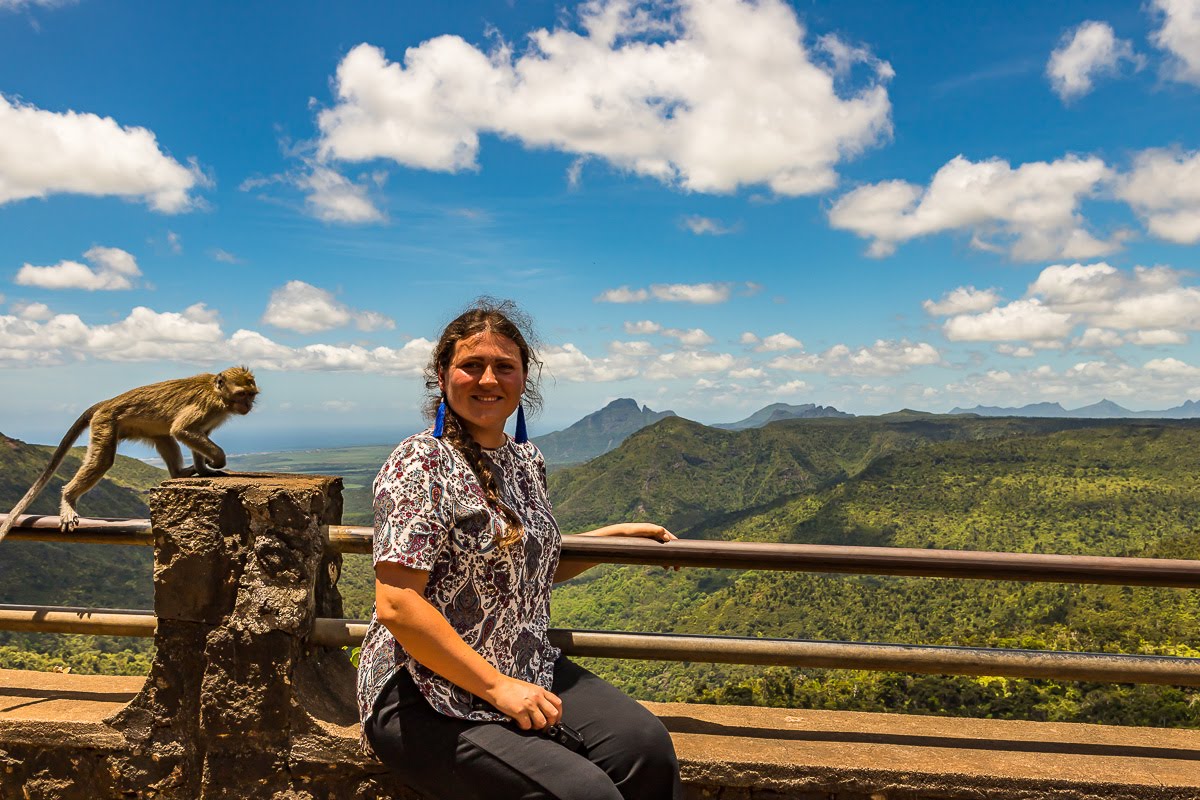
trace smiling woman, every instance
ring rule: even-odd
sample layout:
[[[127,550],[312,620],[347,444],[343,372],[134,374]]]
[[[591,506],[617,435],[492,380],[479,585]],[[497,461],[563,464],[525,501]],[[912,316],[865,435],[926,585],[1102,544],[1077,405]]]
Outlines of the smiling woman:
[[[374,484],[376,597],[374,613],[360,653],[358,692],[365,744],[388,766],[425,795],[440,798],[678,798],[678,767],[670,737],[658,719],[617,689],[569,661],[547,640],[551,584],[572,577],[587,566],[560,567],[561,535],[548,500],[544,459],[524,431],[522,402],[537,408],[540,364],[527,339],[528,324],[511,303],[482,299],[445,327],[425,373],[436,425],[403,441],[382,468]],[[639,536],[667,543],[676,537],[659,525],[626,522],[582,534]],[[518,411],[517,436],[508,438],[503,426]]]

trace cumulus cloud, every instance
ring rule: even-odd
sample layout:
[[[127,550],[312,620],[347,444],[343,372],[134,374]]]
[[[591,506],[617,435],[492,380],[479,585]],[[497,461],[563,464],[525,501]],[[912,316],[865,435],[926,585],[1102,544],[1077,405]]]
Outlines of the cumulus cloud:
[[[691,348],[696,348],[705,346],[716,341],[708,334],[704,330],[699,328],[689,329],[665,328],[661,332],[663,336],[673,338],[679,341],[683,346]]]
[[[452,35],[437,36],[405,51],[403,63],[389,61],[381,49],[364,43],[352,49],[338,65],[335,81],[337,103],[318,114],[320,160],[358,161],[386,158],[411,167],[452,172],[478,168],[479,135],[491,133],[535,147],[604,160],[620,169],[696,192],[731,192],[745,185],[765,185],[780,196],[825,192],[837,183],[835,165],[890,136],[890,105],[885,87],[892,68],[864,51],[826,36],[817,52],[805,47],[806,31],[789,5],[781,0],[650,0],[593,0],[580,6],[577,28],[540,29],[528,34],[528,49],[519,53],[503,42],[487,53]],[[862,65],[871,76],[847,91],[847,66]]]
[[[11,309],[12,313],[18,317],[25,320],[39,321],[46,321],[52,317],[53,313],[47,305],[39,302],[13,302]]]
[[[736,365],[736,359],[730,354],[693,350],[661,354],[647,365],[645,374],[648,378],[661,380],[693,377],[703,375],[710,376],[728,371]]]
[[[360,330],[369,331],[395,328],[394,321],[378,312],[353,309],[337,300],[331,292],[298,280],[293,280],[273,291],[262,319],[265,324],[300,333],[310,333],[328,330],[352,324]]]
[[[945,294],[940,301],[925,300],[922,305],[928,314],[936,316],[946,316],[984,311],[993,307],[999,302],[999,294],[993,289],[979,290],[972,286],[966,286],[957,288]]]
[[[574,344],[566,344],[547,347],[540,354],[543,361],[543,368],[551,378],[575,382],[606,382],[633,378],[639,374],[639,359],[625,357],[626,354],[617,354],[613,356],[593,359],[584,353]]]
[[[1187,152],[1167,149],[1152,149],[1140,152],[1135,158],[1132,169],[1119,180],[1116,192],[1118,197],[1129,203],[1154,236],[1179,244],[1194,244],[1200,240],[1200,151]]]
[[[1155,14],[1161,18],[1160,27],[1151,33],[1151,40],[1154,45],[1168,54],[1169,58],[1164,71],[1167,78],[1200,86],[1200,0],[1152,0],[1151,7]]]
[[[0,315],[0,364],[47,365],[77,361],[86,358],[109,361],[177,361],[206,365],[245,363],[256,369],[288,371],[355,371],[419,377],[432,349],[432,341],[414,338],[400,348],[314,344],[294,348],[275,342],[258,332],[242,329],[227,337],[223,334],[217,312],[197,303],[181,312],[158,312],[139,305],[124,319],[112,324],[89,326],[75,314],[55,314],[44,319],[30,319],[15,315]]]
[[[691,215],[683,218],[680,223],[685,229],[696,235],[712,235],[717,236],[729,234],[735,231],[735,227],[727,226],[719,220],[698,215]]]
[[[1072,342],[1083,349],[1110,349],[1126,344],[1145,346],[1180,344],[1188,341],[1187,331],[1200,330],[1200,287],[1184,285],[1186,273],[1164,266],[1139,266],[1124,272],[1104,262],[1089,264],[1062,264],[1047,266],[1028,287],[1024,298],[974,313],[962,302],[925,303],[930,313],[948,317],[942,329],[951,341],[1025,342],[1040,348],[1062,343],[1078,327],[1085,328]],[[963,287],[948,294],[945,298],[970,298],[972,287]]]
[[[106,290],[124,290],[133,288],[135,279],[141,275],[134,256],[118,248],[96,246],[85,252],[83,257],[94,266],[89,266],[75,261],[65,260],[53,266],[35,266],[28,263],[23,265],[14,278],[14,282],[20,285],[56,290],[63,289],[80,289],[89,291]]]
[[[297,185],[307,193],[306,205],[310,213],[317,218],[328,222],[351,223],[365,223],[382,221],[385,217],[369,197],[369,187],[363,183],[356,183],[334,170],[324,166],[313,166],[310,171],[297,177]]]
[[[1163,408],[1196,394],[1200,368],[1175,358],[1159,358],[1150,360],[1139,366],[1114,360],[1096,359],[1081,361],[1059,370],[1044,364],[1024,370],[992,370],[967,376],[944,387],[943,395],[962,398],[961,404],[975,403],[1005,405],[1018,405],[1029,402],[1029,398],[1052,398],[1069,406],[1094,402],[1099,398],[1122,399],[1133,407]]]
[[[755,344],[754,351],[759,352],[777,352],[798,349],[803,349],[804,345],[801,341],[783,332],[765,336],[760,340],[752,334],[743,334],[742,344]],[[746,340],[748,335],[750,339]]]
[[[739,284],[728,282],[693,284],[653,284],[648,289],[623,286],[613,289],[606,290],[593,299],[597,302],[622,303],[639,303],[652,299],[665,302],[681,302],[697,304],[715,304],[725,302],[730,298],[734,290],[740,286],[746,292],[752,294],[762,288],[751,282]]]
[[[219,262],[227,264],[238,264],[243,263],[241,259],[235,255],[227,251],[220,248],[214,248],[210,253],[213,259]]]
[[[880,339],[868,347],[852,348],[844,344],[837,344],[820,354],[803,353],[779,356],[768,363],[770,368],[803,372],[817,372],[835,376],[842,375],[892,375],[904,372],[916,367],[939,364],[942,360],[940,352],[931,345],[923,342],[915,343],[907,340],[893,341]]]
[[[141,200],[160,213],[176,213],[189,210],[198,202],[190,192],[207,182],[195,165],[184,166],[161,150],[153,132],[141,127],[124,127],[111,118],[73,111],[51,112],[0,95],[0,204],[61,193],[121,197]]]
[[[626,333],[633,335],[644,335],[657,333],[662,330],[662,326],[658,323],[648,320],[642,320],[634,322],[626,321],[623,326]]]
[[[1088,232],[1078,208],[1082,201],[1094,195],[1113,178],[1113,172],[1100,158],[1068,156],[1053,162],[1030,162],[1014,168],[1001,159],[973,162],[959,155],[940,168],[926,188],[903,181],[886,181],[857,188],[839,198],[829,210],[830,225],[872,240],[867,254],[877,257],[890,256],[901,242],[938,233],[958,231],[970,234],[972,248],[1007,252],[1013,260],[1032,261],[1060,258],[1083,259],[1105,255],[1119,248],[1122,235],[1118,234],[1105,241]]]
[[[1057,340],[1066,337],[1075,326],[1070,315],[1053,311],[1034,298],[1016,301],[975,315],[965,314],[955,316],[946,321],[943,328],[945,335],[952,341],[993,341],[1030,340],[1034,341]]]
[[[1143,66],[1143,59],[1135,53],[1130,41],[1117,39],[1111,26],[1105,22],[1086,21],[1064,36],[1060,44],[1051,54],[1046,69],[1047,75],[1056,94],[1066,103],[1092,91],[1094,79],[1100,76],[1116,74],[1122,61],[1129,62],[1136,68]]]

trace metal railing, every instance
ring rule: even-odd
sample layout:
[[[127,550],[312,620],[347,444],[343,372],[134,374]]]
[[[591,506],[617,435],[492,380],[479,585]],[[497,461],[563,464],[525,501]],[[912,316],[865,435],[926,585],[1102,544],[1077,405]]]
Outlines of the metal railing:
[[[1005,649],[566,630],[551,630],[551,641],[570,655],[619,658],[832,668],[1200,686],[1200,658]],[[1200,588],[1200,561],[896,548],[678,540],[667,545],[642,539],[568,536],[563,539],[562,561],[978,579]],[[122,610],[0,605],[0,629],[151,637],[156,629],[152,612]],[[56,516],[24,517],[9,539],[152,545],[153,533],[149,520],[83,520],[75,533],[61,534]],[[367,627],[366,621],[318,618],[309,641],[318,646],[337,647],[360,643]],[[369,553],[373,537],[370,527],[328,526],[329,546],[343,553]]]

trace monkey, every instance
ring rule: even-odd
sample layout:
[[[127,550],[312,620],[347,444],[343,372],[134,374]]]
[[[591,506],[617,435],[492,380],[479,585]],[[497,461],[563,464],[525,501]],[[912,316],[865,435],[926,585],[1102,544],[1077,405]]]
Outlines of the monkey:
[[[253,375],[246,367],[231,367],[217,374],[205,373],[185,378],[165,381],[136,388],[94,405],[84,411],[67,432],[53,454],[50,463],[0,526],[0,542],[50,480],[83,430],[91,427],[87,453],[74,477],[63,487],[59,513],[61,530],[67,534],[79,525],[79,516],[74,506],[80,497],[98,483],[114,463],[118,441],[131,439],[151,443],[165,463],[170,477],[225,475],[226,453],[209,438],[209,434],[232,414],[244,415],[250,413],[259,391]],[[185,467],[179,443],[187,446],[193,453],[193,465]]]

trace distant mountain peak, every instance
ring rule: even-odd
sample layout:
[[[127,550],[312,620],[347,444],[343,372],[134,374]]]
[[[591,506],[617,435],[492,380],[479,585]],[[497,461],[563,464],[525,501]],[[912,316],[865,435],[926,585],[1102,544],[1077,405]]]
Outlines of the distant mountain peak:
[[[743,430],[749,428],[761,427],[769,423],[789,419],[823,417],[851,417],[855,415],[840,411],[831,406],[822,406],[811,403],[796,405],[780,402],[776,402],[763,407],[750,416],[737,422],[716,424],[711,426],[719,429],[730,430]]]
[[[599,410],[587,415],[566,429],[533,438],[548,462],[552,464],[579,463],[590,460],[617,447],[625,438],[639,430],[664,418],[678,416],[672,411],[657,412],[631,398],[616,398]]]

